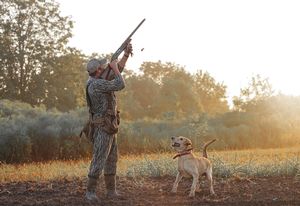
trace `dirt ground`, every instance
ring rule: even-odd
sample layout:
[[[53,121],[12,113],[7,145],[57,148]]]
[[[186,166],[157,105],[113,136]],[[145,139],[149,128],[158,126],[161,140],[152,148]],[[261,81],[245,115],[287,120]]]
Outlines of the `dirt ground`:
[[[118,178],[117,184],[122,197],[115,200],[108,199],[104,197],[104,186],[102,178],[99,187],[98,194],[100,197],[100,203],[89,203],[84,200],[84,196],[87,178],[81,179],[40,182],[29,182],[0,184],[0,205],[47,205],[51,206],[58,205],[120,205],[124,206],[131,205],[225,205],[237,205],[241,206],[248,205],[300,205],[300,180],[294,177],[287,177],[249,178],[251,179],[243,178],[215,179],[214,186],[217,196],[210,196],[206,181],[201,182],[201,191],[197,193],[195,198],[189,198],[188,195],[191,184],[191,179],[184,179],[180,182],[177,195],[171,194],[170,191],[175,177],[169,177],[135,179],[131,178]]]

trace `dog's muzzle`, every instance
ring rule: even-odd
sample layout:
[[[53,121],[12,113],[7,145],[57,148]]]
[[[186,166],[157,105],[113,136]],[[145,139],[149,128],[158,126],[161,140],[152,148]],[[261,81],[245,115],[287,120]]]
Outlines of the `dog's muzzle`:
[[[173,147],[180,147],[180,144],[176,142],[177,143],[173,143],[172,146]]]

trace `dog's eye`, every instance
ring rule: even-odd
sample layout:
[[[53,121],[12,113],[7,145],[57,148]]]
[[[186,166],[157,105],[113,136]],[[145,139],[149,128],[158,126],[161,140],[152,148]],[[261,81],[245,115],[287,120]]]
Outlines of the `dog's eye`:
[[[171,137],[172,140],[174,140],[174,137]]]
[[[180,138],[181,142],[183,139],[184,138]]]

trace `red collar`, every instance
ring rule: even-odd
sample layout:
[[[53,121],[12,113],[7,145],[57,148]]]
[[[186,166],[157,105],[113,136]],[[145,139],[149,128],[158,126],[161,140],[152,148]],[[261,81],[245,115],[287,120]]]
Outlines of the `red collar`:
[[[177,154],[172,158],[174,159],[178,157],[183,156],[189,154],[191,154],[193,149],[193,148],[190,149],[185,151]]]

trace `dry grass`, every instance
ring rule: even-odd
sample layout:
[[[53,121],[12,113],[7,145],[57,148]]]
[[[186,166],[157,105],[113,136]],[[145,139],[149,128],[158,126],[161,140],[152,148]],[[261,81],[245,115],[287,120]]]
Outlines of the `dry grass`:
[[[300,148],[289,148],[285,149],[266,149],[262,150],[258,149],[254,150],[228,151],[209,151],[209,157],[212,161],[214,166],[214,175],[221,177],[244,176],[293,176],[300,177]],[[46,163],[36,163],[17,165],[10,165],[4,164],[0,165],[0,183],[8,182],[31,181],[43,181],[55,179],[61,179],[65,178],[69,179],[86,177],[87,175],[90,160],[81,160],[79,161],[54,161]],[[139,155],[135,155],[121,156],[118,165],[118,175],[121,176],[133,177],[174,175],[176,174],[177,160],[173,160],[172,157],[175,153],[161,153],[163,154]],[[197,151],[196,155],[200,155]]]

